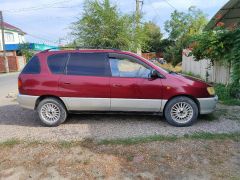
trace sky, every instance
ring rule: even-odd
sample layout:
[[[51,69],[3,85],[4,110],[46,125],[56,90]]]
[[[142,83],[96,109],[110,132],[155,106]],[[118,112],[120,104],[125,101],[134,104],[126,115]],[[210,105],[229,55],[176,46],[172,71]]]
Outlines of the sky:
[[[83,4],[84,0],[14,0],[0,0],[0,10],[3,10],[4,21],[21,29],[27,33],[26,38],[27,42],[42,43],[53,45],[64,44],[71,40],[69,38],[71,23],[82,17],[81,16],[83,11]],[[186,11],[191,6],[195,6],[203,11],[210,20],[216,13],[228,0],[143,0],[142,12],[144,17],[142,21],[152,21],[159,25],[166,38],[167,35],[164,31],[164,22],[169,19],[171,14],[175,9],[179,11]],[[110,0],[112,4],[116,4],[120,12],[125,13],[133,13],[135,10],[135,0]]]

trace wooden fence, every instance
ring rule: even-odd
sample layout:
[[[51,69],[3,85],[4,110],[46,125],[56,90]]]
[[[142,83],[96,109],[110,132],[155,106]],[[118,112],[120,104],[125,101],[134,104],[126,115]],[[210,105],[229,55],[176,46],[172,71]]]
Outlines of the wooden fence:
[[[193,57],[194,56],[187,56],[189,52],[189,50],[183,50],[182,63],[182,71],[187,73],[191,73],[194,75],[200,76],[203,79],[209,82],[212,82],[224,84],[228,84],[230,80],[230,71],[231,71],[230,67],[224,66],[218,63],[219,62],[214,62],[214,65],[212,65],[211,61],[206,59],[201,60],[199,61],[195,61]]]

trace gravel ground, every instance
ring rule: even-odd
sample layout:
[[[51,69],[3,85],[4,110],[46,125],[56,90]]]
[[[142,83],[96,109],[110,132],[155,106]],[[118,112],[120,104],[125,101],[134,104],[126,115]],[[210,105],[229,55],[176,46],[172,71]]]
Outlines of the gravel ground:
[[[66,122],[58,127],[48,128],[50,127],[42,127],[37,115],[34,111],[21,108],[12,97],[6,98],[9,92],[5,89],[3,92],[1,88],[0,105],[0,142],[12,138],[27,139],[50,140],[56,141],[59,140],[80,140],[85,138],[102,139],[124,138],[133,137],[153,135],[157,134],[164,135],[176,135],[180,136],[196,132],[201,132],[224,133],[240,131],[240,106],[230,106],[218,105],[216,112],[212,115],[208,116],[201,116],[199,121],[197,123],[190,127],[179,128],[168,125],[165,121],[163,117],[157,116],[129,115],[71,115]],[[10,92],[17,92],[16,87],[12,82],[8,87]],[[18,75],[12,75],[16,78]]]
[[[157,116],[123,115],[71,115],[65,123],[57,127],[42,127],[38,118],[36,112],[19,107],[16,103],[11,103],[11,104],[0,106],[0,135],[1,141],[11,138],[47,140],[80,140],[84,138],[103,139],[123,138],[153,135],[157,134],[164,135],[176,135],[180,136],[187,133],[202,132],[223,133],[240,131],[240,122],[239,117],[240,107],[235,106],[230,108],[226,106],[220,105],[214,115],[210,116],[211,120],[209,120],[209,116],[202,116],[200,120],[197,123],[190,127],[179,128],[168,125],[162,117]]]

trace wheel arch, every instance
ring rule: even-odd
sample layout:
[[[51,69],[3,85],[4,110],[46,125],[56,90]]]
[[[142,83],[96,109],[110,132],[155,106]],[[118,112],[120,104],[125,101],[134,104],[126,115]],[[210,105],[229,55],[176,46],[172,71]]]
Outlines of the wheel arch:
[[[61,101],[67,111],[67,109],[66,104],[64,102],[60,97],[52,95],[43,95],[39,97],[38,97],[35,103],[34,111],[35,110],[36,110],[39,103],[43,100],[47,98],[53,98],[58,100]]]
[[[193,96],[185,94],[181,94],[173,96],[169,99],[168,99],[164,106],[163,111],[163,116],[165,112],[165,109],[168,103],[173,99],[177,97],[187,97],[193,100],[196,104],[198,108],[198,115],[200,112],[200,104],[198,100],[196,100],[198,99]]]

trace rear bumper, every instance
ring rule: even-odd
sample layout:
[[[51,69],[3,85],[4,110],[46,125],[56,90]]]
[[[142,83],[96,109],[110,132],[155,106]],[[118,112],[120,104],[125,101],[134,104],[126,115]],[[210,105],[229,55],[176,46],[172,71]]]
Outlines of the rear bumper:
[[[34,96],[26,95],[18,94],[17,99],[18,102],[20,106],[28,109],[33,109],[35,108],[36,100],[37,100],[39,96]]]
[[[215,110],[218,99],[218,96],[213,96],[215,97],[207,98],[198,98],[198,99],[200,106],[200,114],[208,114],[214,111]]]

